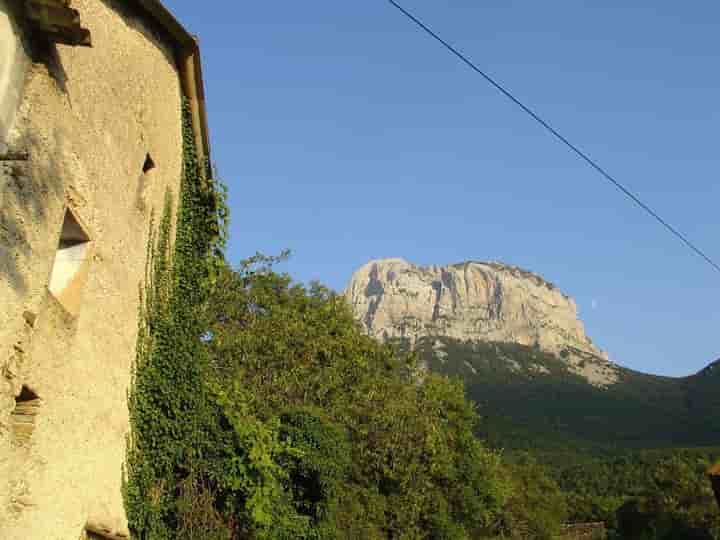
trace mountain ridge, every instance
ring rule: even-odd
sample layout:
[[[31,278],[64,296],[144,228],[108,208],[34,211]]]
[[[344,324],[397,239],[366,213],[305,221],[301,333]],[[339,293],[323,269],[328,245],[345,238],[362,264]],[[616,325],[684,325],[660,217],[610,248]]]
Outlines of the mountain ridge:
[[[495,262],[468,261],[444,266],[418,266],[400,258],[372,260],[354,273],[344,293],[361,323],[369,334],[379,339],[405,339],[413,343],[422,337],[445,336],[463,340],[508,342],[537,347],[544,351],[562,356],[570,368],[594,385],[607,386],[617,380],[617,369],[605,353],[593,344],[577,314],[577,307],[573,299],[541,276],[519,267]]]
[[[493,445],[511,450],[536,450],[560,459],[565,451],[609,455],[618,450],[720,446],[720,359],[691,375],[674,377],[639,372],[614,363],[585,334],[573,300],[536,273],[508,265],[471,261],[445,266],[418,267],[402,259],[382,259],[369,262],[354,273],[344,294],[367,333],[383,341],[396,342],[401,348],[414,350],[426,370],[463,379],[468,396],[477,403],[483,420],[479,434]]]

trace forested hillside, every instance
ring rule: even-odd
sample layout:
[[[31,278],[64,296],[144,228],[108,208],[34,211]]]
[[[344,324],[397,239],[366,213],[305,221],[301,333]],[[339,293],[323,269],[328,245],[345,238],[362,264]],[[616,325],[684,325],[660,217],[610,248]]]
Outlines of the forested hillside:
[[[477,435],[492,447],[501,448],[507,462],[526,461],[528,454],[545,466],[563,492],[570,522],[605,522],[615,539],[697,539],[710,540],[720,538],[720,516],[706,474],[709,467],[720,459],[720,362],[713,363],[695,375],[683,378],[659,377],[619,367],[619,381],[606,387],[592,386],[586,379],[571,372],[562,358],[533,348],[515,344],[466,342],[441,337],[421,339],[415,347],[426,368],[464,381],[468,396],[475,401],[482,418]]]
[[[495,446],[513,450],[532,450],[550,460],[564,460],[563,454],[570,452],[598,456],[616,454],[619,450],[714,446],[720,444],[720,363],[714,363],[692,377],[674,378],[646,374],[619,367],[619,382],[603,387],[591,385],[583,378],[571,372],[562,358],[530,347],[505,343],[462,342],[444,337],[422,339],[416,347],[420,357],[430,371],[457,377],[464,381],[469,397],[477,403],[483,420],[480,435]]]

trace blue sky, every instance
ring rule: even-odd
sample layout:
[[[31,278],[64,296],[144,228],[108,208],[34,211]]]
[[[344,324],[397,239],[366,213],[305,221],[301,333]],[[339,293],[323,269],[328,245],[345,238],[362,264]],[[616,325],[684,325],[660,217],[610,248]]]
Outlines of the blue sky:
[[[538,272],[575,298],[589,335],[619,363],[642,371],[685,376],[720,356],[720,275],[680,244],[479,77],[407,21],[385,0],[356,2],[318,1],[211,2],[177,0],[167,3],[189,29],[201,37],[214,161],[229,187],[232,218],[229,257],[235,262],[258,251],[270,254],[290,247],[294,257],[283,267],[301,281],[316,279],[341,290],[354,270],[372,258],[403,257],[417,264],[444,264],[469,260],[500,260]],[[550,2],[504,0],[470,1],[401,0],[409,8],[542,115],[715,258],[720,260],[720,152],[720,33],[720,3],[708,0],[686,3],[667,0],[605,1],[558,0]]]

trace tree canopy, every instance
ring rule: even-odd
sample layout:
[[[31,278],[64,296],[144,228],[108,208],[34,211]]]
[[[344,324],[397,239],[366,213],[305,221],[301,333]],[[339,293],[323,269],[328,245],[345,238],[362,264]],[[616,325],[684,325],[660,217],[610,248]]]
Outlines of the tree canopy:
[[[234,446],[228,458],[235,471],[217,484],[224,499],[233,501],[231,512],[248,535],[266,538],[472,538],[499,525],[501,511],[510,491],[497,454],[486,449],[473,435],[478,418],[459,383],[420,371],[413,355],[402,355],[390,346],[380,344],[361,332],[343,298],[316,283],[306,288],[271,270],[273,259],[259,256],[245,262],[238,270],[223,272],[206,305],[207,333],[204,340],[212,363],[210,384],[234,437]]]

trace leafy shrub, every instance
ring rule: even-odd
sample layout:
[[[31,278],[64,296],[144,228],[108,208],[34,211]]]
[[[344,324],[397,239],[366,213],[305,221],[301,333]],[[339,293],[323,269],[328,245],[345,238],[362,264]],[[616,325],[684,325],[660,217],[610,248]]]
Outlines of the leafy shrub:
[[[498,455],[485,449],[473,435],[478,418],[459,385],[439,376],[429,376],[419,385],[419,373],[413,356],[402,355],[364,335],[343,299],[315,283],[309,289],[293,284],[288,276],[274,273],[270,268],[276,259],[256,256],[235,271],[220,273],[219,284],[206,306],[209,338],[205,341],[216,375],[212,382],[237,440],[230,463],[240,463],[232,471],[232,482],[219,482],[232,492],[233,516],[247,527],[247,534],[270,538],[466,538],[495,524],[507,494]]]

